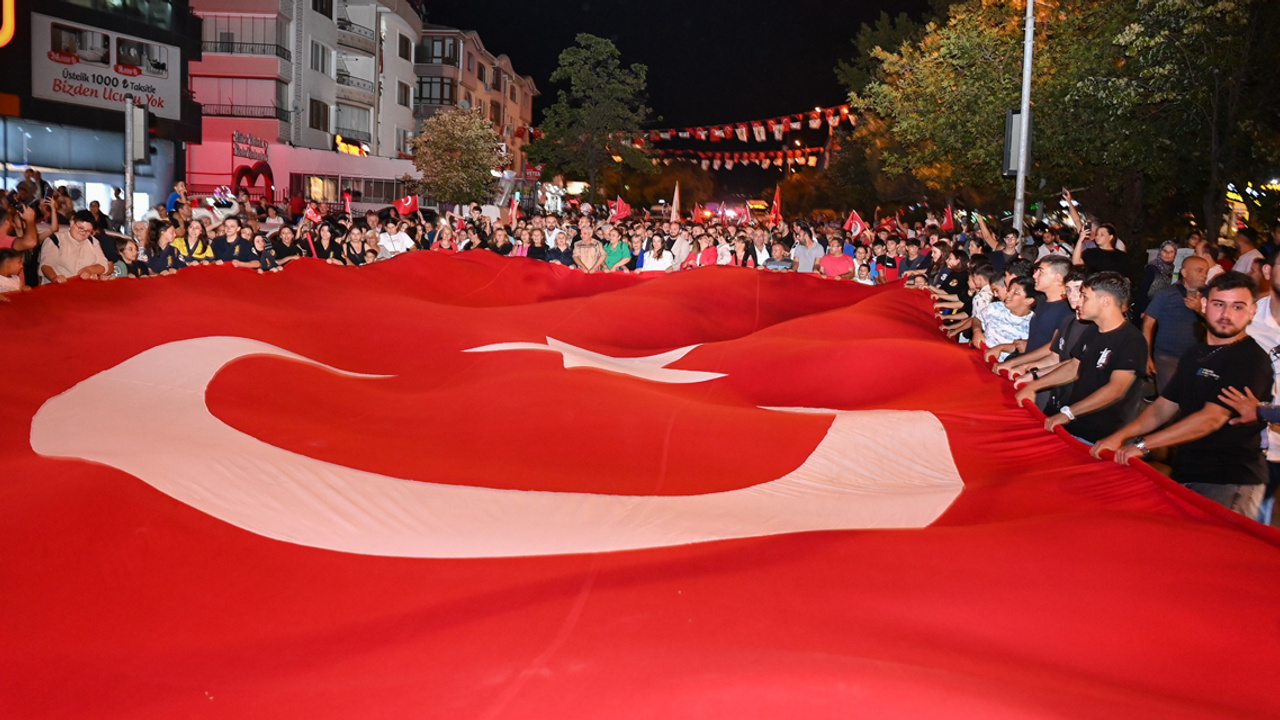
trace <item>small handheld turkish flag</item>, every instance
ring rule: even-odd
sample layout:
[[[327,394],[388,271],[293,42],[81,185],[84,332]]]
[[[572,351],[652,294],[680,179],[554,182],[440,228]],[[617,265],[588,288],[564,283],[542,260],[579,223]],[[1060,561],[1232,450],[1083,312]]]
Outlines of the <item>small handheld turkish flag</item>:
[[[947,206],[945,213],[945,217],[942,223],[940,224],[939,229],[944,232],[953,232],[955,228],[952,206]]]
[[[418,210],[418,198],[414,195],[408,195],[392,202],[393,206],[401,216],[412,214]]]
[[[843,227],[855,237],[862,234],[867,228],[866,224],[860,217],[856,210],[852,210]]]
[[[771,228],[782,223],[782,219],[780,203],[780,186],[776,186],[775,191],[775,196],[770,211],[768,219],[768,223]]]
[[[309,204],[304,213],[304,218],[314,223],[318,223],[322,222],[323,218],[321,214],[313,204]]]
[[[613,222],[627,218],[631,216],[631,208],[619,195],[615,202],[608,203],[611,210],[609,221]]]

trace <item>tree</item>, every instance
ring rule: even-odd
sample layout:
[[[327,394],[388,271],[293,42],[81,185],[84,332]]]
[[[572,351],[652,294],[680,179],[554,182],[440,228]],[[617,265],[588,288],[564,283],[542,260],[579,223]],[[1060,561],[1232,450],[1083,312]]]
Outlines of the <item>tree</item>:
[[[422,179],[404,178],[411,192],[433,195],[440,203],[457,204],[488,200],[496,182],[491,170],[509,165],[510,158],[500,151],[500,139],[487,118],[479,110],[451,108],[437,113],[423,123],[420,132],[411,141],[415,166],[422,174]]]
[[[1280,151],[1280,118],[1273,101],[1280,88],[1280,78],[1275,71],[1280,55],[1275,39],[1280,30],[1280,10],[1274,0],[1137,0],[1138,17],[1114,38],[1130,61],[1126,75],[1115,83],[1138,117],[1185,150],[1180,156],[1185,189],[1200,197],[1205,229],[1211,238],[1217,234],[1225,209],[1227,185],[1271,166]]]
[[[603,170],[619,162],[635,170],[654,172],[652,164],[642,149],[631,144],[630,139],[639,135],[641,127],[650,119],[651,111],[645,104],[647,67],[638,63],[622,68],[619,50],[610,40],[584,33],[577,36],[576,45],[561,52],[558,67],[549,80],[554,83],[567,83],[568,87],[559,90],[556,102],[545,111],[541,128],[544,136],[527,147],[529,156],[533,162],[546,162],[552,173],[585,178],[595,194],[600,191],[596,184]]]

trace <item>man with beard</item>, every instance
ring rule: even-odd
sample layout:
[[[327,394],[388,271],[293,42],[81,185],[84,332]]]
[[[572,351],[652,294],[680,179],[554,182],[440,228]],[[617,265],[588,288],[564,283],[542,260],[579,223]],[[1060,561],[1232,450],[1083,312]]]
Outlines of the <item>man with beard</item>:
[[[1245,274],[1229,270],[1207,285],[1203,306],[1208,333],[1205,342],[1197,343],[1181,357],[1170,385],[1139,417],[1096,443],[1090,452],[1097,458],[1103,451],[1115,451],[1115,462],[1126,465],[1131,458],[1144,456],[1153,448],[1178,446],[1170,477],[1194,491],[1234,511],[1252,518],[1257,515],[1268,475],[1261,452],[1260,422],[1230,424],[1236,414],[1219,396],[1226,388],[1246,389],[1264,402],[1272,397],[1272,367],[1267,353],[1246,332],[1256,310],[1253,281]],[[1175,416],[1180,419],[1164,428]]]

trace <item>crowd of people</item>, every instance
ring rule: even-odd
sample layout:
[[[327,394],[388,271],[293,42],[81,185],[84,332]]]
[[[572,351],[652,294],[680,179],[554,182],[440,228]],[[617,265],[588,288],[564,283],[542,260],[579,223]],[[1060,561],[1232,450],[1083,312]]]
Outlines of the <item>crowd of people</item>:
[[[704,224],[666,218],[603,218],[587,213],[539,214],[502,221],[475,204],[456,213],[377,211],[325,215],[305,204],[280,208],[255,204],[243,194],[229,212],[195,212],[180,184],[152,221],[133,223],[127,234],[109,234],[115,223],[96,208],[78,210],[38,185],[36,177],[0,201],[0,293],[21,292],[31,285],[172,274],[192,265],[217,263],[274,273],[305,256],[340,265],[366,265],[409,252],[487,252],[556,264],[587,273],[671,273],[719,264],[776,272],[812,273],[835,280],[874,285],[898,282],[930,292],[944,333],[983,352],[996,372],[1012,380],[1018,400],[1032,402],[1046,414],[1046,429],[1060,427],[1120,463],[1151,455],[1170,462],[1172,478],[1234,510],[1269,523],[1272,496],[1280,480],[1280,432],[1262,432],[1280,413],[1271,409],[1275,372],[1280,370],[1280,249],[1280,227],[1264,240],[1247,227],[1236,234],[1233,247],[1206,241],[1199,233],[1162,245],[1137,273],[1114,226],[1084,219],[1067,192],[1071,223],[996,234],[981,215],[958,229],[931,216],[909,226],[885,223],[853,233],[838,225],[796,222],[769,227],[751,221],[737,226],[712,219]]]

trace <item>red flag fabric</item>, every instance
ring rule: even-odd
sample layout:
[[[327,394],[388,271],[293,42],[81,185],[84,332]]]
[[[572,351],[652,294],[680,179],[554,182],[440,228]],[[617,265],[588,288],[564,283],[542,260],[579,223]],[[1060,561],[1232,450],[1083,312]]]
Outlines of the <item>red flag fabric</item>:
[[[352,197],[351,193],[347,192],[343,192],[342,195],[344,206],[344,212],[350,216],[351,210],[351,205]]]
[[[782,217],[780,201],[780,185],[775,187],[775,195],[770,210],[768,218],[768,224],[772,227],[782,224]]]
[[[953,232],[955,229],[953,210],[949,204],[945,211],[945,216],[943,222],[939,225],[939,229],[943,232]]]
[[[843,227],[847,231],[851,233],[855,238],[863,233],[867,229],[867,225],[860,217],[856,210],[852,210]]]
[[[693,214],[693,222],[700,225],[704,223],[704,215],[703,208],[697,203],[695,203]]]
[[[513,194],[510,199],[508,210],[508,223],[514,224],[518,221],[520,216],[519,211],[518,202],[514,194]]]
[[[1150,471],[1092,459],[1077,442],[1047,433],[972,351],[939,338],[925,293],[723,266],[670,274],[587,274],[534,260],[416,252],[357,268],[303,258],[274,274],[208,265],[149,280],[68,283],[16,295],[0,315],[6,348],[25,365],[22,381],[0,385],[0,572],[4,578],[0,700],[6,718],[317,718],[386,717],[655,718],[880,717],[1075,718],[1263,718],[1280,716],[1271,671],[1280,631],[1271,621],[1280,576],[1277,532],[1229,513]]]
[[[608,202],[611,212],[609,222],[615,222],[627,218],[631,216],[631,208],[619,195],[615,202]]]
[[[419,209],[418,200],[417,195],[408,195],[392,202],[394,207],[401,216],[405,216],[414,213]]]
[[[308,204],[304,213],[304,218],[314,223],[319,223],[323,221],[323,217],[314,204]]]

